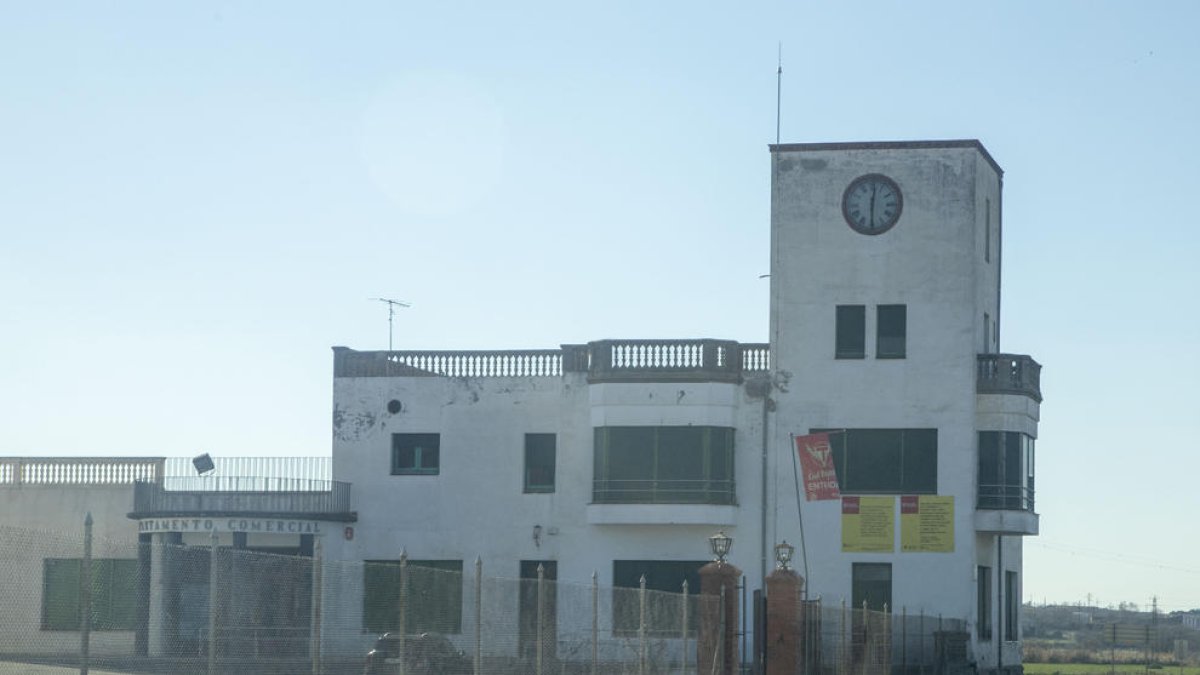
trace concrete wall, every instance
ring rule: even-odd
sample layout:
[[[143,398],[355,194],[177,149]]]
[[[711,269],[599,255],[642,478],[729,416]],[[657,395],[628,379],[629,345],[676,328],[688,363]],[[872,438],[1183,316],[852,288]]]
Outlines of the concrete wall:
[[[773,447],[785,446],[789,434],[806,434],[810,428],[938,428],[938,494],[955,497],[955,549],[953,553],[901,553],[885,554],[842,554],[840,544],[840,511],[837,502],[815,502],[802,505],[809,555],[810,593],[834,599],[850,597],[853,562],[891,562],[894,607],[975,622],[975,566],[980,559],[996,559],[992,538],[975,538],[974,516],[978,428],[1021,430],[1036,436],[1037,404],[1021,396],[976,396],[976,354],[998,351],[996,322],[999,318],[1001,177],[993,163],[976,145],[965,144],[920,145],[782,146],[772,154],[772,364],[784,373],[787,391],[778,391]],[[847,226],[841,211],[842,192],[857,176],[879,172],[894,179],[904,193],[903,212],[895,227],[878,235],[863,235]],[[874,359],[875,305],[907,305],[907,355],[903,360]],[[867,359],[834,359],[836,305],[867,306]],[[799,528],[798,517],[781,506],[777,505],[778,537],[792,538]],[[1005,569],[1021,570],[1020,538],[1008,537],[1005,546]],[[896,532],[901,532],[897,507]]]
[[[83,558],[84,516],[90,511],[93,517],[93,557],[98,558],[118,558],[135,559],[137,555],[137,525],[126,517],[132,506],[132,490],[129,484],[115,485],[0,485],[0,565],[5,570],[0,576],[0,653],[49,654],[78,651],[80,643],[79,631],[42,631],[43,560],[47,558]],[[97,631],[91,636],[91,654],[99,656],[128,654],[133,650],[134,631]]]

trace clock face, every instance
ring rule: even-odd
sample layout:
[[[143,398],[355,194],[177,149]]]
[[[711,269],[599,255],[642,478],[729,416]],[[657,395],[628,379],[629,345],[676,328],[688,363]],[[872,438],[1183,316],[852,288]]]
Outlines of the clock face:
[[[881,174],[867,174],[855,179],[845,190],[842,202],[843,215],[849,226],[860,233],[872,235],[883,233],[895,225],[901,215],[903,200],[899,186],[890,178]]]

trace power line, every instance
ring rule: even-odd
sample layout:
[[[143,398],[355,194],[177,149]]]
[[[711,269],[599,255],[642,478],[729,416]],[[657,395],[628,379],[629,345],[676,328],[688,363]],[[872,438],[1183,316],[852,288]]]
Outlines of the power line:
[[[1140,566],[1193,574],[1200,574],[1200,569],[1185,567],[1172,563],[1114,552],[1042,541],[1034,541],[1029,543],[1035,547],[1064,552],[1085,557]]]

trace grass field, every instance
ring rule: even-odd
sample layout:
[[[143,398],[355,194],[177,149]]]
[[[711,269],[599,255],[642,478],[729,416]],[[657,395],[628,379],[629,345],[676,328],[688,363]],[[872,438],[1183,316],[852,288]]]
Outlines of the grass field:
[[[1107,675],[1114,672],[1114,668],[1107,664],[1083,664],[1069,663],[1065,664],[1045,663],[1027,663],[1023,663],[1025,675]],[[1200,667],[1194,666],[1163,666],[1151,668],[1149,672],[1153,675],[1200,675]],[[1115,667],[1115,672],[1119,675],[1144,675],[1147,671],[1145,666],[1126,663],[1118,663]]]

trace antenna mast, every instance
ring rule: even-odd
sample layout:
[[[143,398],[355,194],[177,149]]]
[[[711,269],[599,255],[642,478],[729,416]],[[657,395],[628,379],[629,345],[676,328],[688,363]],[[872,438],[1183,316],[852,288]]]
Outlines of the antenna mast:
[[[780,144],[781,98],[782,64],[782,47],[780,42],[778,46],[778,58],[777,81],[777,114],[776,137],[776,144]]]
[[[368,299],[382,302],[388,304],[389,344],[388,350],[393,351],[393,320],[396,307],[411,307],[411,304],[393,299],[383,298],[370,298]]]

